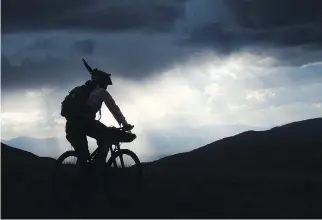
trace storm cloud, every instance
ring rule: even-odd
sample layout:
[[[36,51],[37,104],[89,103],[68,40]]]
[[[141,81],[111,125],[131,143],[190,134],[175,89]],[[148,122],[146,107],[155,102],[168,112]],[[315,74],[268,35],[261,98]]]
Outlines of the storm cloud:
[[[322,41],[322,16],[320,12],[322,5],[321,1],[315,0],[304,1],[298,0],[288,0],[284,1],[274,0],[265,0],[261,1],[251,0],[219,0],[215,1],[209,0],[196,0],[187,2],[186,11],[185,15],[180,23],[185,25],[188,33],[187,43],[217,47],[223,50],[232,50],[244,45],[265,44],[281,46],[294,46],[310,44],[316,44],[321,45]]]
[[[62,86],[66,86],[64,82],[69,83],[73,77],[73,72],[68,70],[71,66],[76,72],[78,69],[78,77],[81,76],[82,71],[84,76],[80,78],[85,78],[86,72],[82,69],[80,65],[76,65],[76,63],[74,60],[74,64],[63,59],[48,57],[41,61],[35,61],[28,58],[24,59],[21,63],[16,65],[11,63],[8,59],[2,57],[1,61],[2,67],[2,90],[19,90],[35,88],[52,87],[56,87],[60,84]]]
[[[269,127],[278,124],[320,116],[322,105],[321,95],[322,75],[322,15],[320,11],[322,4],[320,0],[168,0],[161,1],[145,0],[91,0],[74,1],[70,0],[45,1],[35,0],[2,0],[1,82],[2,95],[3,135],[12,138],[20,135],[46,139],[51,135],[64,137],[63,120],[59,115],[60,102],[71,88],[90,78],[80,59],[85,58],[91,66],[111,72],[114,85],[109,90],[131,123],[136,125],[138,140],[133,145],[135,151],[147,158],[154,155],[165,155],[195,148],[221,137],[231,135],[244,129]],[[108,109],[103,109],[103,122],[109,124],[115,119],[106,117]]]
[[[108,1],[97,0],[89,1],[84,0],[75,2],[71,0],[45,1],[33,0],[29,1],[17,0],[3,0],[2,5],[2,29],[3,33],[66,30],[93,32],[102,32],[109,33],[123,31],[143,31],[144,33],[163,32],[169,33],[174,32],[185,35],[183,42],[217,47],[222,46],[222,50],[229,50],[234,49],[239,45],[259,43],[271,43],[289,46],[307,44],[322,44],[322,17],[320,10],[322,3],[318,0],[287,0],[283,1],[275,0],[264,0],[260,1],[252,0],[181,0],[155,1],[148,1],[142,0],[133,2],[129,0],[123,1],[114,0]]]
[[[167,31],[182,12],[182,6],[184,1],[180,0],[164,1],[137,1],[133,2],[128,0],[124,1],[113,0],[109,1],[96,0],[90,1],[83,0],[79,1],[68,0],[46,1],[33,0],[29,1],[17,0],[4,0],[2,3],[2,9],[3,31],[8,32],[14,32],[37,31],[64,29],[70,30],[103,31],[103,32],[142,29],[154,31]]]
[[[85,40],[76,41],[75,43],[75,47],[80,54],[85,55],[91,55],[93,52],[95,47],[94,44],[93,40],[89,39],[85,39]]]
[[[32,34],[9,36],[4,36],[4,41],[8,41],[8,44],[3,45],[2,58],[2,87],[4,90],[9,89],[32,88],[44,86],[52,87],[61,86],[75,82],[75,79],[87,80],[89,76],[81,61],[82,56],[94,67],[108,71],[112,73],[114,77],[124,77],[133,80],[144,80],[162,71],[172,67],[178,62],[183,61],[196,54],[199,50],[198,48],[182,47],[173,44],[173,38],[168,35],[151,35],[147,36],[140,34],[115,34],[111,35],[87,34],[75,34],[59,33],[50,38],[45,34]]]
[[[75,78],[82,78],[80,58],[84,56],[91,60],[99,68],[113,72],[120,77],[125,77],[135,80],[143,80],[178,64],[210,50],[225,56],[235,52],[253,47],[257,47],[256,51],[267,51],[276,47],[275,55],[286,64],[302,66],[307,63],[319,61],[317,56],[309,56],[317,51],[321,52],[322,32],[322,16],[319,10],[322,6],[319,0],[291,0],[281,1],[275,0],[251,1],[219,0],[180,0],[158,1],[120,1],[116,0],[108,1],[99,0],[87,1],[83,0],[79,1],[43,1],[3,0],[2,5],[2,19],[3,45],[1,59],[3,63],[2,67],[3,89],[25,87],[50,84],[58,84],[62,80],[69,83]],[[287,53],[295,47],[299,48],[297,54]]]

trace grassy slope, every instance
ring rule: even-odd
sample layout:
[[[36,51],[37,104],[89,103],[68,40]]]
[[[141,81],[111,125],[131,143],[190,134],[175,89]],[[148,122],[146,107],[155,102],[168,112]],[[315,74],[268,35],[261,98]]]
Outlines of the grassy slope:
[[[133,217],[172,218],[179,217],[184,218],[199,217],[222,218],[279,218],[322,217],[321,209],[322,205],[322,118],[318,118],[289,124],[266,131],[248,131],[235,136],[223,139],[192,151],[171,156],[144,165],[146,188],[130,211],[121,207],[117,212],[113,212],[102,197],[92,204],[101,204],[100,208],[95,211],[99,217]],[[54,160],[49,158],[40,158],[32,154],[18,150],[2,145],[2,217],[45,217],[49,215],[50,179]]]

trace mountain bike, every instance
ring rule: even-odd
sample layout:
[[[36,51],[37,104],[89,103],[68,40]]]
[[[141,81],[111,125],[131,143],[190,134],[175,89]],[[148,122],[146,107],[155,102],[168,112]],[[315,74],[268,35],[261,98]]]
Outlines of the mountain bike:
[[[136,154],[132,151],[128,149],[121,149],[121,142],[130,142],[133,140],[125,138],[123,140],[113,140],[110,145],[98,147],[91,153],[84,166],[80,166],[78,162],[78,155],[76,151],[72,150],[64,152],[57,160],[56,163],[54,176],[55,192],[55,197],[59,194],[65,194],[65,197],[73,197],[72,192],[79,184],[88,184],[83,190],[89,190],[96,189],[101,196],[105,191],[107,197],[114,202],[128,202],[136,198],[138,193],[142,190],[143,182],[143,175],[141,162]],[[134,134],[130,131],[113,127],[113,128],[124,134],[124,137],[128,134]],[[97,160],[102,160],[101,154],[104,154],[103,162]],[[110,153],[109,158],[106,152]]]

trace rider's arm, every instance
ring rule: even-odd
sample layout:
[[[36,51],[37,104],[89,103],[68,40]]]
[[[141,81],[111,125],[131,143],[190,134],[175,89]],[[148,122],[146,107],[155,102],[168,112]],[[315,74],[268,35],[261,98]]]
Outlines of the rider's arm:
[[[101,93],[103,100],[105,104],[112,114],[118,123],[123,125],[123,126],[128,124],[120,109],[115,102],[111,95],[106,91],[107,90],[101,89],[100,93]]]

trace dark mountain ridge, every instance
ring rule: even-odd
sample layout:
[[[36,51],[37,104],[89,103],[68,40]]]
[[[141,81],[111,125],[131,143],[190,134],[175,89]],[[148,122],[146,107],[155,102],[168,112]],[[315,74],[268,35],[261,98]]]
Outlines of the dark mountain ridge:
[[[305,158],[305,156],[310,156],[314,157],[321,156],[316,152],[322,152],[322,117],[303,121],[295,122],[263,131],[248,131],[229,137],[225,138],[196,149],[189,152],[181,153],[163,158],[162,159],[151,163],[151,164],[156,163],[159,165],[162,163],[178,163],[194,167],[193,161],[199,162],[198,167],[206,161],[214,161],[215,163],[232,161],[239,162],[244,166],[250,165],[250,163],[263,164],[264,162],[271,163],[271,159],[274,159],[275,163],[278,161],[283,162],[293,159]],[[314,144],[320,141],[321,147],[313,147],[309,144]],[[182,163],[184,159],[188,163]]]
[[[145,189],[132,207],[113,212],[103,200],[99,202],[106,208],[92,215],[104,218],[115,217],[166,218],[322,218],[322,118],[316,118],[288,124],[265,131],[247,131],[231,137],[225,138],[189,152],[169,156],[156,161],[143,164]],[[30,153],[15,149],[2,144],[2,217],[25,218],[50,218],[50,175],[53,171],[54,159],[38,157]]]

